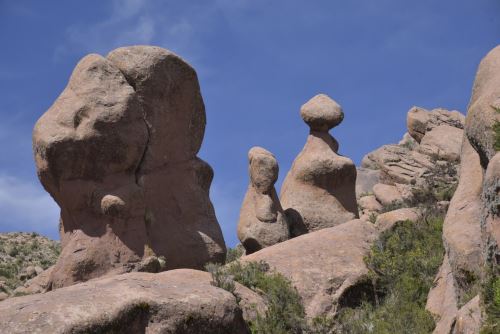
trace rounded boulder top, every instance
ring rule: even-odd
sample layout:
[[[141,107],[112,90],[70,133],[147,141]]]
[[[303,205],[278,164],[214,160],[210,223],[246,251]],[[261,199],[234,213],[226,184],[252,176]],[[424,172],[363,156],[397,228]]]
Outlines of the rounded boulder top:
[[[318,94],[311,99],[301,107],[300,112],[301,116],[313,131],[327,131],[341,123],[344,116],[341,106],[327,95],[323,94]]]

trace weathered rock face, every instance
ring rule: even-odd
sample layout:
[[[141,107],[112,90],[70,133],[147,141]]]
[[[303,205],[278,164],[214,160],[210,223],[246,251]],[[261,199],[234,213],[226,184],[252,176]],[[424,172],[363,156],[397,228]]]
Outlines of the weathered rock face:
[[[281,194],[281,202],[290,220],[293,235],[298,235],[304,233],[338,225],[358,217],[355,191],[356,169],[351,160],[338,154],[338,143],[327,131],[338,124],[343,120],[343,113],[341,107],[334,101],[327,96],[321,94],[316,96],[301,107],[301,116],[311,129],[303,150],[297,157],[283,183]]]
[[[187,269],[179,269],[158,274],[142,273],[133,273],[98,279],[49,292],[41,296],[36,295],[13,298],[0,303],[0,327],[4,333],[165,333],[249,333],[236,299],[231,293],[211,285],[209,273]],[[248,290],[244,286],[237,285],[239,290]]]
[[[238,237],[242,244],[245,248],[246,254],[250,254],[261,249],[289,239],[289,228],[275,189],[274,185],[278,177],[279,170],[277,161],[272,153],[260,147],[254,147],[248,152],[249,164],[250,184],[244,199],[240,213],[240,217],[238,227]]]
[[[449,334],[455,320],[457,311],[457,297],[453,277],[447,255],[445,255],[441,266],[434,282],[434,287],[430,290],[427,301],[426,309],[437,318],[436,326],[433,332],[435,334]]]
[[[290,280],[297,289],[303,300],[307,316],[311,318],[322,315],[329,316],[334,315],[338,307],[343,307],[350,303],[356,304],[354,296],[362,294],[370,286],[367,280],[368,269],[363,259],[368,254],[372,244],[378,237],[378,232],[374,224],[359,220],[354,220],[337,226],[309,233],[264,249],[242,258],[242,261],[258,261],[262,260],[268,263],[271,268],[281,273]]]
[[[205,123],[205,111],[195,71],[177,55],[158,47],[134,46],[114,50],[106,58],[93,54],[84,57],[76,67],[66,88],[52,106],[38,121],[33,132],[33,143],[38,174],[43,185],[62,209],[60,227],[62,246],[62,253],[51,275],[51,287],[61,287],[106,274],[126,272],[134,269],[143,258],[153,255],[166,257],[166,269],[183,267],[200,268],[208,261],[221,262],[225,256],[225,243],[208,195],[213,173],[209,165],[196,156],[203,138]]]
[[[398,144],[385,145],[366,155],[362,161],[362,169],[374,171],[379,174],[379,183],[390,184],[388,185],[407,184],[418,185],[423,183],[438,160],[458,164],[460,156],[465,116],[457,111],[448,111],[444,109],[436,109],[429,111],[422,108],[414,107],[408,112],[407,119],[408,132]],[[364,190],[370,192],[370,188]]]
[[[445,246],[458,293],[461,294],[467,277],[480,277],[483,261],[482,256],[480,223],[482,212],[482,207],[480,198],[481,194],[483,179],[483,172],[480,163],[478,154],[469,143],[468,139],[464,136],[461,160],[465,162],[460,166],[460,181],[452,199],[446,215],[443,227],[443,241]]]
[[[432,130],[436,127],[443,125],[446,125],[463,130],[465,118],[459,111],[450,111],[440,108],[434,109],[431,111],[418,107],[413,107],[408,111],[407,118],[407,124],[408,132],[419,144],[427,132]]]
[[[447,315],[442,317],[437,323],[435,333],[478,333],[481,326],[481,313],[477,296],[457,311],[458,300],[466,293],[471,293],[468,281],[473,276],[477,282],[486,275],[485,268],[496,268],[500,262],[499,246],[500,242],[500,154],[496,153],[494,145],[496,138],[494,127],[498,125],[499,115],[498,111],[500,92],[500,46],[496,46],[481,62],[476,77],[465,123],[465,133],[462,146],[459,185],[450,203],[443,227],[443,239],[446,250],[445,262],[442,266],[447,268],[446,281],[453,286],[454,303],[448,303],[443,312]],[[429,293],[429,301],[435,298],[437,286]]]
[[[496,122],[500,120],[500,46],[499,45],[487,54],[480,64],[476,76],[469,105],[465,129],[470,142],[480,156],[482,166],[486,169],[489,161],[496,153],[494,146],[495,140],[495,134],[493,128]]]

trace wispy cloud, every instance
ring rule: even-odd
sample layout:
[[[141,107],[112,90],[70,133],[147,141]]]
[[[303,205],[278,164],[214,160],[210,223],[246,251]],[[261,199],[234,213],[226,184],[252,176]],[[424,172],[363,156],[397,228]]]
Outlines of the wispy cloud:
[[[26,180],[4,174],[0,174],[0,231],[4,232],[15,231],[35,231],[52,237],[56,237],[58,232],[59,208],[52,198],[45,192],[41,186],[33,182],[35,180]]]

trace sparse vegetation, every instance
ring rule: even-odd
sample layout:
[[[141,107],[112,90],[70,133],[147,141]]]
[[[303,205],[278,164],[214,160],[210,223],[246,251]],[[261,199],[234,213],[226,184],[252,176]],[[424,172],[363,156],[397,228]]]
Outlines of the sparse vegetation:
[[[492,334],[500,332],[500,271],[498,267],[496,267],[489,270],[483,284],[482,289],[482,296],[485,314],[486,315],[484,321],[480,334]]]
[[[30,266],[39,267],[42,269],[46,269],[55,263],[60,253],[60,247],[59,243],[48,239],[35,233],[7,233],[5,234],[0,234],[0,281],[3,281],[9,291],[5,291],[10,293],[16,288],[24,283],[27,278],[22,274],[25,268]]]
[[[242,245],[240,244],[233,248],[229,248],[228,246],[226,257],[226,264],[237,260],[244,254],[244,249]]]
[[[262,295],[266,301],[267,309],[264,314],[258,314],[256,320],[248,324],[252,333],[265,334],[270,334],[303,333],[306,327],[305,312],[299,294],[291,284],[289,280],[279,273],[270,271],[269,266],[264,262],[255,262],[243,263],[236,261],[228,265],[223,267],[219,265],[211,265],[207,266],[207,270],[212,274],[213,284],[234,293],[234,281],[243,285]],[[227,281],[229,280],[233,281],[232,285]]]
[[[370,270],[370,274],[374,287],[373,295],[364,297],[359,307],[342,309],[339,313],[337,327],[338,333],[362,334],[360,333],[431,333],[435,325],[432,315],[425,310],[426,299],[435,276],[443,258],[444,250],[441,239],[441,235],[443,219],[439,217],[434,217],[416,222],[406,221],[395,226],[394,230],[383,233],[378,243],[373,246],[369,255],[365,260]]]

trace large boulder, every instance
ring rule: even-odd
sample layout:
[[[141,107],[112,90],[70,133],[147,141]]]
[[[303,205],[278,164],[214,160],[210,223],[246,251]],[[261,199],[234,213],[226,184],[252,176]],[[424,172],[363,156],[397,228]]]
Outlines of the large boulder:
[[[274,185],[278,177],[279,170],[277,161],[272,153],[260,147],[254,147],[248,152],[249,164],[250,184],[242,204],[238,226],[238,237],[245,249],[247,254],[250,254],[261,249],[289,239],[289,228],[275,189]]]
[[[490,159],[496,154],[495,145],[496,137],[494,127],[497,122],[500,121],[500,45],[488,53],[484,59],[480,63],[476,76],[469,105],[465,129],[470,142],[479,154],[483,168],[486,168]]]
[[[209,273],[188,269],[179,269],[158,274],[144,273],[132,273],[93,280],[40,295],[33,295],[8,299],[0,303],[0,327],[3,333],[148,333],[249,333],[236,299],[231,293],[211,285],[211,279]],[[240,285],[238,289],[246,289]]]
[[[310,133],[302,152],[298,155],[284,181],[281,192],[281,202],[290,220],[295,235],[338,225],[358,217],[355,189],[356,169],[352,160],[338,154],[338,142],[327,132],[342,121],[343,115],[341,107],[326,95],[321,94],[314,97],[301,107],[301,115],[303,119],[310,127]]]
[[[465,132],[461,129],[447,125],[440,125],[425,133],[425,134],[420,143],[419,150],[427,155],[434,156],[440,159],[448,161],[459,161],[461,152],[463,133]]]
[[[449,111],[445,109],[439,108],[429,111],[423,108],[414,106],[407,112],[407,124],[408,132],[419,144],[427,132],[432,130],[436,127],[443,125],[447,125],[455,128],[462,129],[464,128],[465,116],[457,111]]]
[[[241,261],[265,261],[275,270],[287,277],[297,289],[302,298],[307,316],[311,318],[318,316],[333,316],[339,307],[353,306],[360,302],[361,295],[367,291],[372,291],[370,282],[367,276],[368,272],[364,259],[368,254],[373,243],[379,236],[376,227],[371,223],[360,220],[353,220],[346,223],[306,234],[261,250],[248,256],[242,257]]]
[[[114,50],[106,57],[93,54],[84,57],[75,68],[66,88],[50,108],[36,123],[33,134],[33,144],[38,175],[42,184],[61,208],[60,230],[62,246],[62,253],[51,275],[51,288],[57,288],[107,274],[121,273],[134,270],[144,258],[154,256],[166,258],[166,269],[181,268],[201,268],[206,262],[222,262],[225,257],[225,243],[209,197],[209,188],[214,174],[210,166],[196,156],[203,139],[205,124],[205,111],[196,73],[193,68],[176,55],[162,48],[147,46],[133,46]]]

